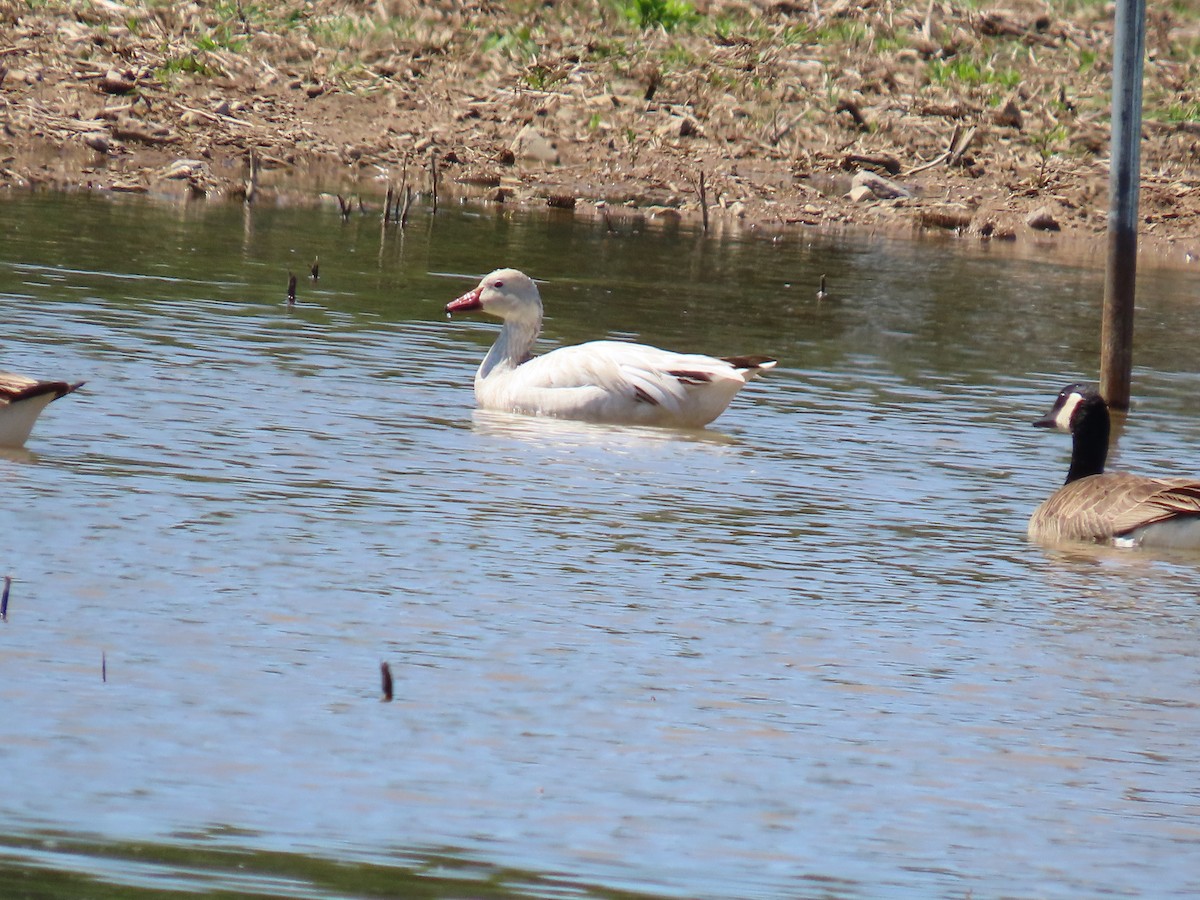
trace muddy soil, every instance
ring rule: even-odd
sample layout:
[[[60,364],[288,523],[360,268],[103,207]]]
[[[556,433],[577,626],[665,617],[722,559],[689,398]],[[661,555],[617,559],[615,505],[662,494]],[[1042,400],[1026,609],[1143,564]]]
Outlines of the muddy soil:
[[[142,192],[192,200],[298,204],[342,196],[349,212],[378,208],[389,189],[397,202],[468,197],[486,203],[569,207],[581,215],[632,216],[752,229],[871,227],[893,233],[943,231],[971,240],[1102,244],[1108,203],[1108,102],[1113,8],[1090,0],[988,2],[876,0],[681,3],[677,0],[514,3],[397,0],[166,4],[104,0],[0,1],[0,186]],[[1185,266],[1200,256],[1200,8],[1149,0],[1141,202],[1142,254]]]

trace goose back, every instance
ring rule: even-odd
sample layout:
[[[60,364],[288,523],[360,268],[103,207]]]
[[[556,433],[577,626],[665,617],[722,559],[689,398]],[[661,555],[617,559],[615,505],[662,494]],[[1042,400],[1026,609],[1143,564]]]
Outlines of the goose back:
[[[1036,508],[1029,522],[1028,533],[1033,540],[1045,543],[1057,543],[1067,541],[1102,542],[1122,541],[1135,544],[1179,545],[1180,532],[1181,518],[1194,520],[1193,524],[1200,530],[1200,481],[1187,478],[1154,478],[1126,473],[1105,473],[1077,479],[1063,486]],[[1200,531],[1197,532],[1195,546],[1200,546]]]

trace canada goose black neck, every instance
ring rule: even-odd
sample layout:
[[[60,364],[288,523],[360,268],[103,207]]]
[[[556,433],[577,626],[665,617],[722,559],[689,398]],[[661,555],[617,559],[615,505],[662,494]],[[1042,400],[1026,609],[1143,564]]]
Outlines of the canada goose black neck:
[[[1065,483],[1089,476],[1103,473],[1107,457],[1110,434],[1110,418],[1107,405],[1098,392],[1084,398],[1073,414],[1071,431],[1073,442],[1071,463]]]

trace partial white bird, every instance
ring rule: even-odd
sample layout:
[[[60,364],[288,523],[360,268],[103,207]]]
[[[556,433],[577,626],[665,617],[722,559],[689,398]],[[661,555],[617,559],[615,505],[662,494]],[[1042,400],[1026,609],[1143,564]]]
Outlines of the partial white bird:
[[[1109,447],[1110,419],[1107,404],[1095,386],[1079,382],[1062,389],[1049,413],[1033,423],[1035,427],[1053,428],[1072,435],[1073,449],[1066,483],[1035,509],[1027,528],[1030,538],[1043,543],[1074,541],[1106,543],[1125,547],[1142,546],[1200,550],[1200,479],[1188,477],[1156,477],[1104,471]]]
[[[604,423],[699,428],[719,417],[746,382],[776,364],[776,360],[763,356],[717,358],[703,355],[675,353],[647,345],[605,340],[560,348],[535,358],[531,352],[541,329],[543,309],[539,291],[531,278],[516,269],[499,269],[484,277],[478,286],[446,305],[447,314],[479,310],[503,319],[501,333],[478,369],[475,379],[475,395],[479,408]]]
[[[79,388],[84,382],[69,383],[64,381],[41,381],[14,373],[0,372],[0,447],[18,448],[24,445],[39,415],[49,403]]]

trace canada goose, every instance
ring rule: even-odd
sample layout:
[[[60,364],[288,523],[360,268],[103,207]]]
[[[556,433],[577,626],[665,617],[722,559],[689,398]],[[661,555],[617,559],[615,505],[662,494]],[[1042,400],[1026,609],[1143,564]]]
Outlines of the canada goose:
[[[820,278],[820,285],[816,295],[816,300],[819,302],[823,302],[829,299],[830,295],[827,289],[827,276],[823,273]]]
[[[1078,382],[1062,389],[1048,414],[1033,423],[1035,427],[1053,428],[1072,435],[1073,445],[1070,468],[1065,483],[1033,512],[1028,525],[1028,536],[1038,542],[1087,541],[1126,547],[1143,546],[1200,549],[1200,479],[1183,477],[1156,478],[1124,473],[1104,473],[1109,444],[1110,420],[1107,404],[1095,386]]]
[[[534,280],[514,269],[499,269],[486,276],[477,287],[446,305],[447,314],[478,310],[504,319],[500,335],[480,366],[475,377],[475,395],[479,408],[602,423],[700,428],[719,416],[748,381],[774,366],[777,361],[764,356],[718,358],[695,354],[681,354],[631,342],[603,340],[559,348],[536,358],[531,353],[542,324],[543,306]]]
[[[49,403],[79,388],[84,382],[69,383],[64,381],[40,381],[16,373],[0,372],[0,447],[19,448],[25,443],[38,416]]]

